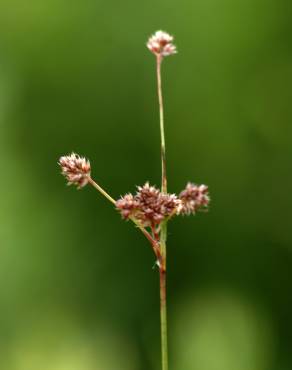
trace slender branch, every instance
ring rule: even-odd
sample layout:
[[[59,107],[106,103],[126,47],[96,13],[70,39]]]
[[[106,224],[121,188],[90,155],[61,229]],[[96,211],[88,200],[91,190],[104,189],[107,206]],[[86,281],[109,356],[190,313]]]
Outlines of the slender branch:
[[[160,234],[160,228],[159,231],[157,229],[155,224],[152,224],[151,227],[151,231],[154,239],[159,242],[160,238],[159,232]]]
[[[158,243],[143,226],[136,220],[132,218],[130,218],[136,225],[141,231],[144,235],[149,241],[151,245],[160,267],[162,265],[163,259],[162,255],[161,254],[159,241]]]
[[[116,203],[116,201],[102,188],[90,177],[88,177],[88,182],[95,188],[104,196],[112,203],[115,205]]]

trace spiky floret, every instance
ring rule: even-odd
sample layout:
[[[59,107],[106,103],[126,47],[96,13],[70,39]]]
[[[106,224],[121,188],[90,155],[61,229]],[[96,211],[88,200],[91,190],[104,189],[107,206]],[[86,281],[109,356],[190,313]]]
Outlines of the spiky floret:
[[[120,212],[122,216],[122,218],[127,219],[131,216],[136,213],[139,207],[139,203],[131,193],[128,193],[116,201],[116,207]]]
[[[69,155],[61,157],[58,162],[61,168],[62,173],[67,180],[69,185],[73,184],[80,188],[84,187],[87,184],[90,177],[90,173],[91,169],[89,160],[77,154],[73,152]]]
[[[147,44],[146,44],[149,50],[157,56],[163,57],[171,55],[177,53],[176,46],[172,43],[173,39],[173,36],[172,36],[167,33],[163,31],[156,31],[148,40]]]
[[[207,186],[202,184],[203,185],[197,185],[189,182],[184,190],[179,194],[179,198],[182,202],[181,207],[180,214],[185,215],[195,214],[199,209],[203,207],[207,207],[210,201],[210,199]]]
[[[138,191],[136,194],[136,198],[139,202],[142,213],[139,217],[143,222],[145,224],[158,224],[168,217],[176,213],[176,211],[180,204],[179,200],[175,194],[167,194],[163,193],[158,189],[153,186],[150,186],[147,181],[142,187],[138,187]]]
[[[127,194],[116,202],[116,206],[123,218],[133,217],[141,222],[145,226],[159,225],[162,221],[176,213],[179,206],[180,206],[181,202],[175,194],[167,194],[160,192],[161,191],[147,182],[142,186],[138,186],[137,191],[135,195]]]

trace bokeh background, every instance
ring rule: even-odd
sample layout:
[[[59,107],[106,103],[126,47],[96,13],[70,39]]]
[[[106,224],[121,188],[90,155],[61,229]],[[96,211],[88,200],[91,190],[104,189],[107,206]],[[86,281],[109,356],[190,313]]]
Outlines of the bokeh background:
[[[0,370],[158,370],[160,366],[158,275],[153,266],[154,258],[146,240],[130,223],[122,222],[113,207],[91,187],[79,191],[66,187],[57,165],[58,157],[73,150],[91,159],[94,178],[116,198],[146,181],[160,185],[159,132],[154,57],[146,50],[145,43],[151,33],[161,28],[175,35],[179,53],[163,62],[168,172],[170,192],[179,192],[189,180],[209,184],[212,200],[209,213],[174,220],[169,227],[168,255],[169,259],[168,297],[170,356],[170,370],[292,370],[292,301],[291,297],[292,269],[291,195],[292,119],[292,5],[290,0],[223,0],[169,1],[33,0],[0,0],[0,155],[1,177],[0,240]]]

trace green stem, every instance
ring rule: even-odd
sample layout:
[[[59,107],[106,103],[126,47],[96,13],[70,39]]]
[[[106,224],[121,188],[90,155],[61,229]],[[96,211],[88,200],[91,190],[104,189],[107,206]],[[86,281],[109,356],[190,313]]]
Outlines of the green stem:
[[[88,182],[96,189],[106,198],[112,203],[113,203],[115,206],[116,202],[104,189],[100,186],[90,177],[88,177]]]
[[[167,193],[167,186],[166,165],[166,149],[165,144],[164,123],[164,117],[163,102],[162,91],[161,72],[161,68],[162,58],[159,54],[157,57],[157,84],[158,92],[159,106],[160,124],[161,146],[161,155],[162,175],[161,190],[163,193]]]
[[[167,325],[167,312],[166,289],[166,234],[167,230],[166,225],[166,221],[161,227],[161,239],[160,244],[162,259],[162,263],[159,270],[160,278],[160,309],[161,331],[161,350],[162,370],[168,370],[168,360]]]
[[[162,370],[168,370],[168,357],[167,336],[167,320],[166,299],[166,272],[161,270],[160,271],[160,305],[161,327],[161,337],[162,359]]]
[[[161,224],[160,242],[161,262],[159,267],[160,279],[160,309],[161,331],[161,348],[162,370],[168,370],[168,355],[167,332],[167,314],[166,291],[166,250],[167,228],[167,220]],[[167,193],[166,157],[165,136],[164,131],[164,119],[163,100],[162,93],[161,70],[161,66],[162,58],[159,54],[157,57],[157,81],[158,95],[159,105],[160,125],[161,147],[161,167],[162,171],[161,188],[162,193]]]

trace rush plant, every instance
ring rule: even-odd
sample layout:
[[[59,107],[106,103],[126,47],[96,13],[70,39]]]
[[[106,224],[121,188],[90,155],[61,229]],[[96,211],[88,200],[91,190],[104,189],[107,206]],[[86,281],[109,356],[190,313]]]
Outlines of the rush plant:
[[[168,370],[167,322],[166,287],[167,257],[167,249],[166,245],[167,237],[167,226],[169,221],[178,215],[186,215],[195,214],[200,210],[207,208],[210,200],[207,185],[199,185],[189,182],[184,189],[178,195],[168,193],[167,185],[166,162],[166,151],[164,125],[164,115],[161,74],[161,66],[164,58],[177,53],[176,47],[173,43],[173,37],[167,33],[162,31],[158,31],[150,37],[147,43],[148,49],[155,55],[156,61],[157,86],[158,96],[161,145],[161,188],[159,189],[151,185],[147,182],[142,186],[138,186],[135,194],[129,193],[117,200],[113,199],[99,184],[94,181],[91,175],[91,168],[89,160],[74,153],[60,158],[59,163],[63,174],[67,180],[69,185],[73,184],[81,189],[89,183],[111,202],[123,219],[132,221],[141,231],[148,240],[155,255],[159,273],[160,289],[161,346],[162,370]]]

